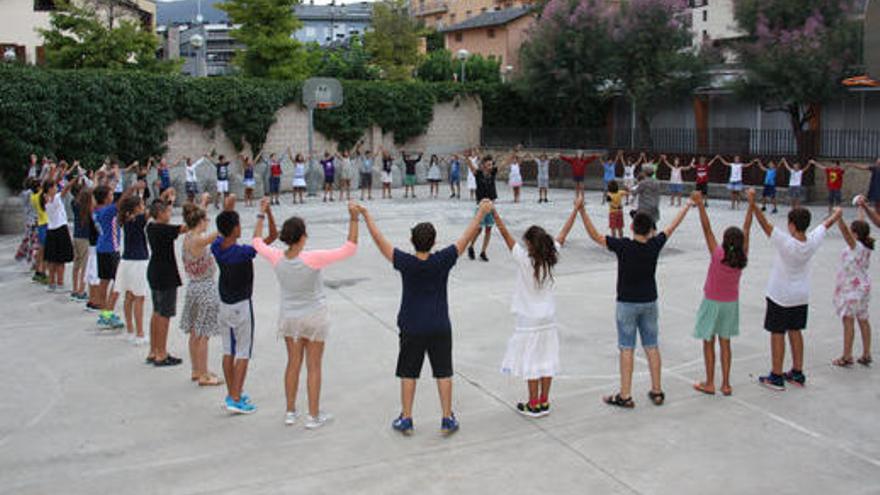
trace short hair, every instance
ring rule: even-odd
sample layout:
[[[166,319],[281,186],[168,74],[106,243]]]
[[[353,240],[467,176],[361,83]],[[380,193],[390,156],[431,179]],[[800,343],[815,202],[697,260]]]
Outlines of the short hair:
[[[231,235],[235,229],[240,223],[239,214],[235,211],[223,211],[217,216],[216,221],[217,230],[225,237]]]
[[[150,215],[152,218],[156,218],[166,210],[170,206],[165,200],[161,199],[156,199],[151,202],[150,208]]]
[[[805,232],[811,223],[811,212],[805,208],[798,207],[791,210],[788,214],[788,222],[793,225],[798,232]]]
[[[644,236],[649,234],[653,230],[655,229],[655,224],[653,218],[645,212],[637,212],[634,216],[632,222],[632,228],[635,234]]]
[[[617,193],[619,190],[619,186],[616,180],[612,180],[608,182],[607,188],[609,193]]]
[[[414,247],[417,252],[429,252],[435,243],[436,235],[436,231],[433,225],[428,222],[421,222],[411,229],[411,241]]]
[[[110,188],[105,185],[99,185],[94,189],[93,194],[96,203],[100,205],[104,203],[110,194]]]
[[[306,233],[306,228],[304,220],[300,217],[295,216],[285,220],[278,238],[284,243],[290,246],[297,243]]]

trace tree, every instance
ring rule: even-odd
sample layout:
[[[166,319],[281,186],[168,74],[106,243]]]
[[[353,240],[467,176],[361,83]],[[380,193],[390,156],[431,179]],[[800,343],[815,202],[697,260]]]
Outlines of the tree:
[[[440,82],[454,80],[455,76],[460,74],[461,68],[460,62],[454,59],[452,54],[447,50],[443,49],[429,53],[417,70],[418,78],[425,81]],[[500,83],[500,60],[492,56],[486,57],[476,54],[469,57],[465,62],[466,82],[471,83],[475,82]]]
[[[414,70],[419,61],[418,45],[419,41],[415,22],[408,13],[406,0],[381,0],[374,4],[372,12],[372,30],[365,33],[365,45],[372,58],[373,62],[382,69],[385,78],[395,80],[403,80],[411,78]]]
[[[113,10],[113,0],[109,0],[106,7],[109,14],[106,24],[95,8],[85,4],[79,7],[68,2],[59,2],[56,9],[50,13],[50,28],[38,30],[44,39],[46,62],[49,67],[63,69],[103,68],[116,69],[135,69],[162,72],[174,71],[178,67],[177,63],[159,60],[156,55],[159,45],[159,40],[155,35],[142,29],[140,24],[130,19],[116,18],[114,12],[121,14],[122,10]]]
[[[231,35],[247,47],[236,55],[234,61],[242,70],[245,75],[255,77],[267,77],[277,79],[302,79],[310,74],[309,58],[302,44],[291,35],[302,26],[294,12],[294,7],[301,2],[297,0],[227,0],[215,6],[227,12],[231,23],[240,26],[231,31]]]
[[[447,49],[443,49],[430,52],[417,69],[417,74],[418,78],[424,81],[439,82],[448,81],[452,81],[455,70],[453,66],[452,54]]]
[[[636,111],[640,146],[651,146],[650,130],[653,117],[663,105],[691,94],[693,90],[709,81],[707,69],[714,55],[710,50],[696,50],[692,48],[692,32],[682,20],[682,15],[688,15],[686,0],[629,0],[622,3],[615,17],[610,37],[614,44],[614,55],[610,62],[615,87],[626,96]]]
[[[813,154],[812,143],[808,143],[805,127],[817,114],[822,104],[844,91],[840,80],[854,74],[854,66],[859,63],[859,48],[860,24],[853,16],[854,0],[737,0],[734,5],[734,16],[739,26],[746,34],[746,38],[735,46],[746,76],[733,86],[740,95],[752,101],[758,101],[765,110],[787,113],[798,144],[799,153]]]
[[[309,64],[312,69],[312,75],[319,77],[330,77],[348,80],[372,80],[379,79],[379,68],[373,65],[360,37],[352,35],[343,46],[331,48],[323,48],[316,44],[308,44],[307,49],[310,60]]]

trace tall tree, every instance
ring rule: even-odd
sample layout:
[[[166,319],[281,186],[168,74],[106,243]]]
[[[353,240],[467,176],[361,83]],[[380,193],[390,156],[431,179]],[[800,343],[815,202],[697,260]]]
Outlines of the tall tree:
[[[410,79],[414,70],[420,59],[418,48],[419,38],[415,21],[409,14],[406,0],[381,0],[374,4],[372,12],[372,30],[365,33],[365,45],[372,58],[374,63],[382,69],[385,79],[400,80]]]
[[[736,46],[739,59],[745,70],[745,77],[734,86],[739,94],[746,98],[759,102],[765,110],[787,113],[801,153],[812,154],[814,141],[808,142],[805,127],[817,114],[822,104],[844,91],[840,80],[854,73],[854,68],[859,62],[860,22],[853,17],[855,0],[735,0],[734,16],[739,26],[746,34],[746,38]]]
[[[156,53],[159,46],[159,40],[154,34],[143,29],[140,23],[125,16],[125,9],[118,7],[113,0],[105,2],[84,3],[78,6],[65,1],[57,2],[55,10],[50,13],[50,28],[38,29],[44,40],[47,65],[52,68],[71,69],[91,68],[134,69],[163,72],[174,71],[178,64],[157,59]],[[99,14],[97,7],[105,11]]]
[[[228,13],[231,23],[240,26],[231,31],[231,35],[247,47],[236,55],[234,60],[245,75],[256,77],[266,77],[278,79],[300,79],[308,76],[310,72],[309,58],[302,44],[291,35],[302,26],[293,9],[301,0],[228,0],[216,6]]]

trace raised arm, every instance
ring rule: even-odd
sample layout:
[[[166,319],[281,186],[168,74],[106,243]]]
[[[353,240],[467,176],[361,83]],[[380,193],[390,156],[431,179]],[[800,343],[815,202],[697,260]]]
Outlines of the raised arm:
[[[790,171],[794,170],[792,168],[785,157],[782,157],[779,162],[785,168]]]
[[[465,230],[455,244],[457,251],[459,255],[464,252],[468,245],[478,232],[480,228],[480,223],[485,215],[491,213],[494,207],[493,203],[489,199],[484,199],[480,202],[479,209]]]
[[[496,208],[493,208],[492,213],[497,227],[509,250],[512,250],[516,244],[516,240],[514,238],[509,232],[501,217]]]
[[[865,197],[860,195],[857,201],[858,205],[861,209],[867,215],[869,219],[875,226],[880,227],[880,216],[868,203]]]
[[[260,214],[257,216],[257,220],[252,234],[253,239],[262,239],[263,222],[268,213],[270,209],[268,197],[264,197],[260,203]],[[266,242],[266,244],[271,244],[271,242]]]
[[[702,196],[699,191],[694,191],[691,196],[691,200],[699,210],[700,221],[707,248],[711,256],[717,247],[717,241],[713,231],[712,231],[710,219],[706,211]]]
[[[817,167],[818,169],[825,170],[827,167],[823,165],[814,159],[811,159],[807,161],[807,166],[811,166],[813,165]]]
[[[579,211],[583,204],[583,198],[579,197],[575,200],[574,206],[565,223],[556,237],[555,241],[561,245],[564,245],[577,217]]]
[[[837,221],[837,223],[845,241],[851,250],[856,247],[856,240],[851,231],[842,217]]]
[[[680,209],[676,216],[664,230],[664,232],[667,238],[671,237],[674,232],[680,225],[686,216],[688,212],[692,205],[689,201]]]
[[[765,234],[769,237],[772,235],[774,227],[767,219],[763,212],[756,206],[755,199],[755,192],[754,188],[749,188],[747,192],[747,197],[751,211],[753,211],[754,215]]]
[[[390,242],[386,239],[379,229],[369,211],[363,206],[359,206],[359,210],[361,215],[364,219],[369,232],[373,240],[380,252],[388,261],[393,263],[393,257],[394,249]]]
[[[841,207],[836,207],[831,214],[824,220],[823,224],[826,229],[830,229],[838,220],[842,218],[843,211]]]
[[[606,237],[600,234],[593,224],[583,204],[580,204],[578,211],[583,220],[583,224],[588,235],[592,240],[603,248],[607,248],[607,244]]]

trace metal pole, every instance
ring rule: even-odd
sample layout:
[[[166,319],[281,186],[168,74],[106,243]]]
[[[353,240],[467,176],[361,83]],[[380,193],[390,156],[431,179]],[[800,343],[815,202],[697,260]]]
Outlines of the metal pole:
[[[314,108],[310,106],[308,110],[308,146],[309,160],[308,169],[306,172],[306,177],[314,180],[307,180],[308,194],[310,197],[316,195],[317,188],[317,184],[312,175],[315,166],[314,159],[314,145],[313,141],[314,127]]]
[[[467,82],[465,80],[466,75],[465,74],[465,60],[462,60],[461,63],[461,82],[463,83]]]
[[[634,100],[631,103],[631,131],[630,148],[631,150],[635,149],[635,144],[636,122],[636,108]]]

